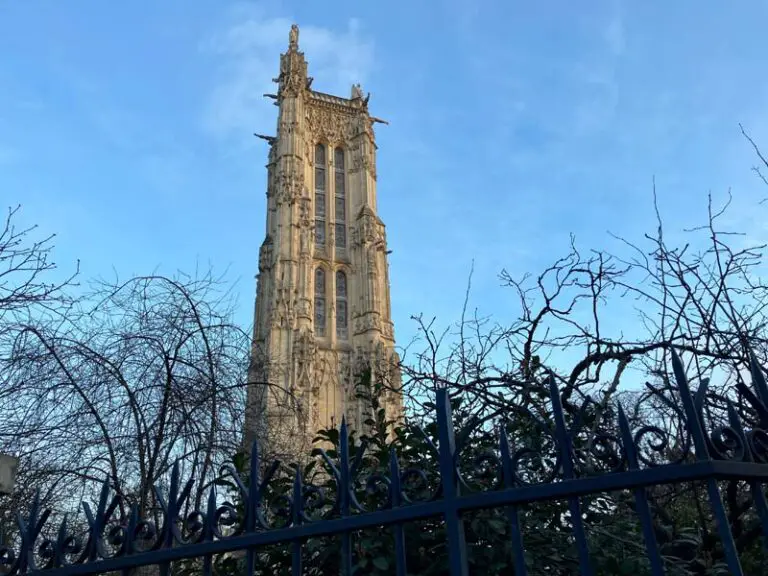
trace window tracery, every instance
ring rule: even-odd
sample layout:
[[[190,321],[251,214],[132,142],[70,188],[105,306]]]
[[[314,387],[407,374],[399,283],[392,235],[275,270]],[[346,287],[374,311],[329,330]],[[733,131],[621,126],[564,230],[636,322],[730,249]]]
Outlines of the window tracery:
[[[323,268],[318,267],[315,271],[314,292],[314,325],[316,335],[321,337],[325,336],[326,317],[326,304],[325,300],[326,288],[326,281],[325,272]]]
[[[348,338],[348,325],[347,302],[347,279],[346,274],[342,271],[336,271],[336,332],[337,338],[345,340]]]
[[[334,171],[335,209],[334,213],[335,223],[335,246],[342,249],[346,248],[346,201],[345,178],[345,157],[343,148],[337,147],[334,151]]]
[[[317,144],[315,148],[315,172],[314,176],[315,182],[315,244],[318,246],[325,246],[326,238],[325,232],[326,228],[326,149],[324,144]]]

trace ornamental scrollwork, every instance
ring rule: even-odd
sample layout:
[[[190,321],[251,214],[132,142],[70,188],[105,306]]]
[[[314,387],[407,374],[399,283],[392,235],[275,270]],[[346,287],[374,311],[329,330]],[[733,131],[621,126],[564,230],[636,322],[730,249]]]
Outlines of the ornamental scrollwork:
[[[515,404],[496,414],[492,421],[475,414],[454,428],[452,397],[448,388],[439,388],[434,395],[435,420],[423,428],[412,424],[407,433],[419,441],[417,454],[400,451],[397,443],[378,446],[364,437],[357,439],[343,419],[334,436],[333,449],[316,449],[316,461],[322,472],[306,478],[304,466],[262,461],[255,442],[244,464],[227,463],[203,482],[204,496],[194,496],[195,479],[182,480],[180,463],[174,464],[169,481],[153,484],[156,506],[152,518],[140,516],[138,507],[113,489],[114,478],[106,478],[95,497],[95,505],[83,502],[80,522],[65,517],[54,525],[51,512],[35,497],[24,514],[17,514],[14,544],[0,544],[0,563],[3,573],[18,576],[49,571],[51,575],[109,573],[239,550],[250,551],[277,542],[296,543],[320,533],[333,535],[450,515],[462,510],[497,508],[513,520],[519,506],[567,499],[576,518],[582,518],[579,500],[607,496],[620,491],[634,491],[637,510],[650,512],[649,492],[659,485],[703,481],[708,483],[707,498],[725,521],[718,529],[732,536],[719,485],[728,480],[745,483],[755,495],[755,525],[759,527],[766,498],[762,486],[768,460],[768,386],[763,371],[750,351],[752,386],[740,381],[736,385],[743,405],[735,406],[734,397],[716,397],[725,406],[714,420],[707,379],[693,391],[678,353],[671,353],[674,379],[669,382],[670,422],[642,425],[632,421],[620,404],[599,406],[611,414],[611,427],[593,429],[596,402],[586,397],[581,405],[565,404],[553,374],[542,380],[540,405]],[[309,364],[322,356],[327,366],[336,371],[347,365],[317,351],[311,334],[297,334],[297,354]],[[379,346],[371,353],[357,346],[357,358],[395,358],[385,347]],[[300,402],[307,403],[306,390],[300,392]]]
[[[343,144],[351,139],[354,135],[354,127],[350,117],[325,109],[312,107],[309,111],[308,118],[309,127],[316,140],[324,140],[333,145]]]

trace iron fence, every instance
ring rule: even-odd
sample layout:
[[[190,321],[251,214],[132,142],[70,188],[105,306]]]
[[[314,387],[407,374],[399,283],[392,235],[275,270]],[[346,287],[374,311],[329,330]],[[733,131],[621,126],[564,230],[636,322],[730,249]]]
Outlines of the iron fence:
[[[655,576],[667,574],[656,532],[648,491],[656,486],[698,481],[705,489],[728,572],[738,576],[745,574],[723,499],[722,482],[739,481],[750,495],[754,521],[768,548],[768,513],[764,485],[768,478],[768,389],[763,372],[752,355],[752,387],[739,383],[739,397],[751,406],[760,424],[745,430],[735,406],[727,402],[727,421],[711,428],[706,408],[707,382],[692,392],[681,359],[672,351],[676,404],[670,408],[681,417],[682,441],[675,444],[675,455],[662,462],[649,458],[645,442],[651,437],[655,454],[670,453],[669,431],[649,425],[633,431],[626,415],[619,406],[616,435],[603,435],[599,442],[613,459],[609,470],[587,474],[580,468],[574,445],[576,423],[568,421],[555,380],[549,379],[552,425],[541,428],[556,448],[551,476],[541,483],[529,483],[520,470],[521,462],[532,453],[531,447],[512,447],[504,427],[500,428],[496,453],[484,457],[499,475],[493,490],[471,491],[459,465],[463,436],[456,438],[449,395],[445,390],[437,392],[437,445],[427,440],[434,452],[433,461],[440,474],[431,496],[417,501],[407,495],[403,485],[412,477],[424,477],[424,471],[402,468],[393,451],[387,473],[358,478],[365,447],[350,447],[346,427],[342,422],[337,454],[322,453],[330,479],[337,489],[332,503],[323,490],[304,481],[300,467],[296,467],[291,489],[280,496],[277,514],[268,514],[268,508],[274,511],[275,501],[266,504],[266,494],[278,468],[277,463],[264,467],[254,447],[246,478],[231,466],[224,472],[238,494],[237,503],[224,501],[213,485],[204,509],[188,510],[192,482],[182,483],[178,466],[173,471],[167,491],[154,487],[161,511],[159,522],[140,518],[135,507],[125,514],[106,481],[96,507],[82,503],[87,527],[84,538],[74,536],[66,518],[56,528],[46,527],[51,513],[34,502],[28,515],[17,519],[20,545],[0,550],[0,560],[7,574],[60,576],[114,573],[137,574],[140,567],[151,567],[162,576],[178,573],[184,562],[196,558],[193,573],[214,574],[214,558],[229,553],[242,560],[243,574],[254,574],[261,548],[277,544],[290,545],[290,572],[295,576],[302,574],[307,560],[307,541],[329,535],[340,539],[340,573],[353,574],[353,532],[384,527],[394,536],[392,574],[407,575],[405,524],[434,517],[441,518],[447,545],[447,575],[468,575],[468,553],[463,515],[481,509],[503,510],[511,546],[507,573],[522,576],[531,573],[524,554],[526,547],[520,509],[537,502],[560,501],[568,503],[568,520],[581,574],[593,574],[582,500],[587,496],[626,491],[634,498],[634,511],[640,526],[650,572]],[[361,486],[368,489],[377,486],[386,490],[385,502],[377,509],[366,508],[358,497]],[[332,513],[316,521],[311,512],[327,504]],[[278,526],[272,520],[278,515],[284,519]]]

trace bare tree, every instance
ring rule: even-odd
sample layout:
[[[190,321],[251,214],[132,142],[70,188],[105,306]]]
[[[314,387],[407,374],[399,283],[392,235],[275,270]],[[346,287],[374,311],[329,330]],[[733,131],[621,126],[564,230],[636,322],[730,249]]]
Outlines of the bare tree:
[[[765,173],[764,170],[768,169],[768,159],[763,154],[760,148],[757,144],[740,123],[739,126],[742,134],[751,146],[758,160],[758,162],[752,169],[767,187],[768,185],[768,178]]]
[[[464,424],[463,436],[480,438],[502,415],[511,418],[510,440],[518,447],[534,447],[537,455],[554,447],[542,447],[539,423],[552,426],[548,381],[553,377],[558,385],[580,465],[588,468],[611,467],[607,457],[620,454],[600,444],[617,435],[617,405],[622,404],[636,430],[653,425],[667,440],[661,452],[652,446],[642,446],[644,458],[671,461],[690,455],[673,376],[668,370],[671,347],[683,354],[692,386],[706,391],[707,428],[711,431],[728,424],[728,402],[735,406],[746,427],[763,428],[765,409],[745,387],[752,351],[763,366],[768,365],[768,327],[766,320],[768,285],[761,278],[765,245],[748,243],[750,239],[723,226],[731,195],[721,207],[709,199],[705,225],[683,231],[683,246],[671,245],[658,207],[656,231],[637,240],[614,235],[621,251],[580,250],[573,239],[568,253],[536,276],[517,278],[503,270],[500,281],[511,290],[520,310],[516,321],[502,325],[467,309],[467,299],[458,324],[438,331],[435,320],[416,317],[421,348],[413,342],[403,355],[403,372],[412,420],[430,421],[435,388],[448,388],[457,405],[454,415]],[[659,526],[665,529],[669,542],[684,538],[680,527],[689,528],[694,518],[703,558],[718,559],[716,532],[710,512],[698,504],[703,498],[701,485],[682,484],[649,491]],[[761,534],[752,521],[753,512],[743,486],[731,483],[723,487],[739,551],[753,550]],[[614,499],[610,505],[612,513],[631,513],[626,504]],[[584,505],[605,506],[606,500]],[[596,532],[607,527],[594,524]],[[531,468],[544,478],[543,470]]]
[[[67,300],[64,289],[73,282],[78,270],[58,281],[54,280],[52,276],[56,269],[56,264],[52,260],[54,234],[34,239],[36,226],[18,228],[16,224],[20,211],[19,205],[8,210],[0,231],[0,333],[6,330],[9,324],[17,320],[20,316],[28,318],[33,312],[42,310],[60,312],[62,306]]]
[[[739,246],[730,240],[740,237],[718,227],[727,206],[715,209],[710,198],[708,221],[704,226],[686,231],[693,238],[681,248],[669,246],[664,236],[664,227],[659,215],[657,231],[639,243],[615,236],[626,249],[619,254],[592,250],[583,254],[573,240],[569,252],[537,276],[526,275],[518,279],[503,270],[500,278],[516,297],[520,315],[509,326],[464,310],[457,326],[437,332],[434,320],[416,317],[424,350],[406,350],[403,367],[411,406],[418,406],[423,399],[431,397],[434,387],[450,387],[455,393],[475,398],[474,405],[488,411],[531,402],[531,385],[543,373],[554,375],[564,393],[564,401],[576,406],[590,394],[607,402],[625,382],[641,387],[645,377],[662,378],[663,353],[672,346],[695,356],[696,373],[707,374],[719,368],[735,378],[734,367],[747,367],[745,335],[759,351],[768,343],[765,316],[768,292],[757,271],[762,262],[763,245]]]
[[[249,338],[232,320],[232,303],[227,294],[220,291],[221,283],[210,274],[195,278],[154,276],[137,277],[125,282],[101,282],[59,323],[19,325],[4,361],[6,385],[0,392],[0,408],[5,416],[0,424],[0,448],[19,454],[21,484],[43,490],[44,501],[58,508],[75,505],[107,478],[124,502],[137,504],[142,514],[149,514],[156,505],[152,484],[165,482],[174,463],[181,462],[184,472],[197,477],[190,502],[198,506],[205,486],[212,480],[222,462],[238,449],[241,439]],[[30,498],[21,490],[19,498]]]

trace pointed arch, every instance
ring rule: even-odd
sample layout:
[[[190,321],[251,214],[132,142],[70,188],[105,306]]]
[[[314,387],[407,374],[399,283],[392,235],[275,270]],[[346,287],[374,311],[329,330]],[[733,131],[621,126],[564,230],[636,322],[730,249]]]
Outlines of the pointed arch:
[[[344,271],[338,270],[336,273],[335,283],[336,289],[336,335],[338,339],[344,340],[348,339],[348,292],[347,277]]]
[[[326,147],[322,142],[315,145],[314,173],[315,187],[315,244],[318,246],[324,246],[326,242]]]
[[[321,337],[325,337],[326,327],[326,277],[325,270],[321,267],[316,267],[314,277],[314,327],[316,336]]]
[[[345,163],[345,150],[339,146],[334,149],[334,172],[335,208],[334,212],[335,226],[335,247],[342,249],[346,249],[346,212]]]

